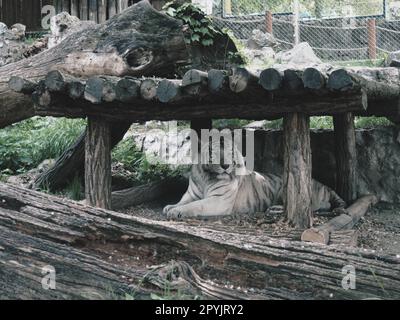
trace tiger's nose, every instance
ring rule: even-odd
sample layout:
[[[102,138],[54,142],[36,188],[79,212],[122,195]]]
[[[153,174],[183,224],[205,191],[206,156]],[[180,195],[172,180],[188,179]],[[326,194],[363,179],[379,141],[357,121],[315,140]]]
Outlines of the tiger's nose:
[[[221,167],[225,170],[229,168],[229,165],[227,164],[222,164]]]

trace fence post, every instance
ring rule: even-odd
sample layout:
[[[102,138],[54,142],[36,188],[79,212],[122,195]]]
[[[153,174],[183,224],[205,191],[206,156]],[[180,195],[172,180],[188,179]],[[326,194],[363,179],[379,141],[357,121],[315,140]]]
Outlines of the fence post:
[[[267,10],[265,14],[266,32],[270,34],[273,34],[273,16],[271,11]]]
[[[299,2],[298,0],[294,0],[294,4],[293,2],[294,8],[294,14],[293,18],[294,30],[294,45],[296,45],[300,43],[300,36],[299,17]]]
[[[368,43],[368,53],[369,59],[376,59],[377,55],[377,47],[376,28],[376,20],[374,19],[368,19],[367,23]]]

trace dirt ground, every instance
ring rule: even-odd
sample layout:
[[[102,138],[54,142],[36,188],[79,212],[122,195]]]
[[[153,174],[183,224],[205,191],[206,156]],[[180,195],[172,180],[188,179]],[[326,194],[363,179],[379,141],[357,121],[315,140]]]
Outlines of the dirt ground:
[[[368,212],[366,216],[362,219],[356,227],[360,233],[358,241],[358,246],[362,248],[366,248],[393,254],[400,255],[400,205],[379,204]],[[232,231],[241,232],[264,233],[272,236],[286,234],[290,239],[290,234],[298,234],[283,221],[283,211],[275,210],[264,212],[248,216],[232,216],[208,219],[204,220],[193,219],[185,220],[185,223],[216,229],[223,224],[225,231],[227,227],[231,227]],[[166,203],[156,203],[158,204],[144,205],[130,208],[123,211],[124,213],[156,220],[166,220],[166,218],[162,213],[162,208]],[[315,217],[315,226],[327,221],[329,217]]]

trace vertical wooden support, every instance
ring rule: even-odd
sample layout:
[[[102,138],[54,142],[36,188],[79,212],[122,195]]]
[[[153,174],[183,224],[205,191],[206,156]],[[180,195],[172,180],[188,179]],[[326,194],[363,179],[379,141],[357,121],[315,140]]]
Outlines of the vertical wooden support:
[[[376,59],[377,57],[377,46],[376,27],[376,20],[374,19],[368,19],[367,23],[368,43],[368,51],[369,59]]]
[[[335,136],[336,160],[336,191],[346,202],[350,203],[356,199],[357,173],[357,164],[356,143],[354,121],[354,116],[351,112],[333,116]]]
[[[230,0],[223,0],[223,12],[224,16],[228,16],[232,15],[232,1]]]
[[[85,144],[85,191],[86,201],[88,205],[105,209],[111,209],[111,139],[110,124],[106,121],[97,117],[89,117],[88,119],[87,132]]]
[[[284,117],[284,135],[283,139],[284,155],[283,190],[283,201],[285,210],[289,223],[298,228],[308,228],[312,226],[312,207],[311,203],[312,195],[312,177],[311,173],[312,169],[311,154],[309,116],[298,113],[289,114]]]
[[[271,11],[266,11],[265,18],[266,28],[266,32],[270,34],[273,34],[273,16]]]
[[[294,8],[293,20],[294,30],[294,45],[298,45],[300,42],[300,22],[299,24],[300,16],[299,18],[300,11],[299,0],[293,0],[294,2],[293,6]]]
[[[210,119],[199,119],[195,120],[191,120],[191,128],[197,135],[197,140],[192,138],[191,141],[191,150],[194,150],[197,148],[198,152],[202,151],[201,150],[201,129],[207,129],[211,130],[212,128],[212,120]],[[197,158],[193,156],[196,154],[192,151],[192,161],[197,162]]]

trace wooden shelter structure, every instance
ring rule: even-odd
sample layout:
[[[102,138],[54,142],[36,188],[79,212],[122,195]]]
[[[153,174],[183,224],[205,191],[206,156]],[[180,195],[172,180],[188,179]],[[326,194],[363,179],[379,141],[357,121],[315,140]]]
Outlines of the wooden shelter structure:
[[[390,83],[400,71],[393,68],[371,69],[368,77],[364,69],[322,71],[317,68],[308,68],[301,70],[268,68],[257,75],[243,68],[237,68],[230,72],[223,70],[190,70],[181,79],[166,79],[102,76],[95,76],[88,79],[77,78],[53,70],[37,83],[18,77],[11,78],[9,84],[12,89],[32,95],[36,115],[75,118],[87,117],[89,122],[86,143],[85,184],[87,200],[90,205],[111,210],[111,156],[110,129],[113,122],[134,122],[146,120],[191,120],[193,128],[201,129],[213,119],[223,118],[268,119],[284,118],[284,205],[289,221],[301,228],[312,227],[311,194],[311,154],[309,124],[309,116],[328,115],[334,117],[337,152],[337,191],[348,203],[354,201],[357,175],[354,123],[354,115],[367,116],[372,115],[394,117],[399,116],[398,87]]]
[[[399,258],[385,253],[353,248],[357,232],[345,230],[354,225],[376,200],[374,196],[363,197],[349,207],[347,213],[316,229],[303,230],[312,224],[311,199],[311,155],[309,133],[309,116],[327,115],[335,117],[338,165],[338,192],[350,202],[355,199],[356,168],[355,159],[354,116],[385,116],[397,121],[399,117],[400,72],[394,68],[336,69],[324,66],[294,69],[282,66],[265,69],[257,75],[244,68],[189,70],[179,79],[173,78],[178,68],[189,64],[191,56],[184,38],[180,22],[155,10],[145,0],[100,25],[94,25],[67,38],[58,45],[35,56],[0,68],[0,128],[36,115],[77,118],[88,117],[88,128],[77,143],[63,155],[58,171],[72,171],[85,160],[85,192],[89,206],[0,182],[0,266],[1,294],[7,298],[104,298],[109,298],[106,288],[125,294],[132,289],[140,299],[167,287],[211,298],[275,299],[342,298],[398,298],[400,294],[398,273],[400,269]],[[213,229],[176,222],[145,219],[107,210],[112,207],[111,186],[111,147],[122,138],[130,123],[141,120],[190,120],[194,129],[210,128],[212,118],[274,119],[284,117],[284,178],[285,210],[290,221],[298,227],[298,232],[279,238],[249,230],[232,231],[219,224]],[[64,271],[57,274],[57,290],[41,290],[42,267],[49,265]],[[357,290],[344,290],[341,284],[343,266],[349,264],[357,267]],[[334,246],[322,246],[296,241],[302,237],[325,243],[329,240]],[[162,264],[148,272],[147,264]]]

